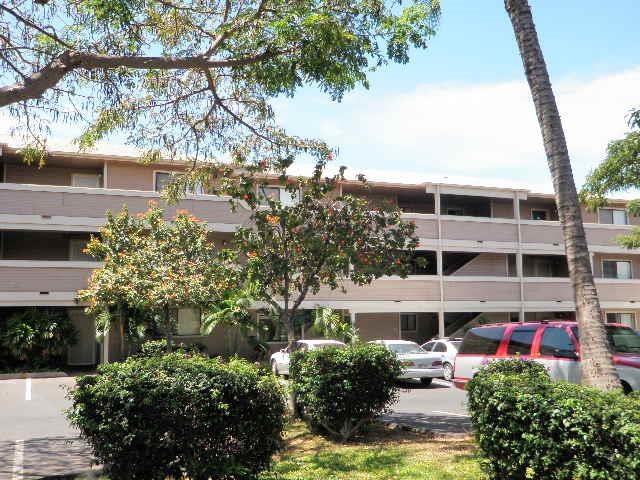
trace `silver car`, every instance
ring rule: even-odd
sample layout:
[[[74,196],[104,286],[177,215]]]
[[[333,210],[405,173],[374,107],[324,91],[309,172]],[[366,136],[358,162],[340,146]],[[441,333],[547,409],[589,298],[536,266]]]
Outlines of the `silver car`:
[[[426,352],[415,342],[403,340],[376,340],[368,343],[372,343],[384,345],[387,349],[395,353],[402,364],[403,370],[398,379],[402,379],[419,378],[424,385],[430,385],[433,379],[443,377],[443,359],[441,354],[432,352]]]
[[[437,339],[434,339],[422,345],[423,349],[428,352],[432,352],[442,354],[443,358],[443,378],[448,381],[453,380],[453,375],[455,360],[457,353],[462,341],[460,338],[441,338]]]

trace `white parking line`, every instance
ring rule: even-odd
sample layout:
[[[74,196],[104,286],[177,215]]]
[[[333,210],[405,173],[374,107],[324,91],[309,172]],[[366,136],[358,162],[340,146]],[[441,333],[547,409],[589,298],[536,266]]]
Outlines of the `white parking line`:
[[[26,402],[31,400],[32,388],[32,382],[31,378],[27,378],[25,384],[25,398]]]
[[[442,414],[446,415],[462,417],[469,417],[469,415],[443,411],[432,411],[432,413]]]
[[[23,472],[24,450],[24,440],[16,440],[14,447],[14,455],[12,473],[12,480],[23,480]]]

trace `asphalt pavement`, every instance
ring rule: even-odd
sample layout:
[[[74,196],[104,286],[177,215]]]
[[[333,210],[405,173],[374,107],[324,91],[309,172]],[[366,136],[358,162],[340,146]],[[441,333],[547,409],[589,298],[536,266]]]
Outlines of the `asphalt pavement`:
[[[99,472],[99,468],[94,465],[90,450],[86,443],[79,438],[77,431],[70,427],[62,411],[71,405],[65,394],[75,383],[75,377],[60,378],[0,380],[0,479],[15,480],[43,478],[71,478],[75,475],[91,476]],[[452,387],[450,383],[435,379],[430,386],[424,386],[419,383],[403,383],[398,402],[393,406],[393,413],[385,416],[383,420],[401,425],[408,425],[429,431],[437,435],[467,435],[471,429],[465,406],[465,393]]]

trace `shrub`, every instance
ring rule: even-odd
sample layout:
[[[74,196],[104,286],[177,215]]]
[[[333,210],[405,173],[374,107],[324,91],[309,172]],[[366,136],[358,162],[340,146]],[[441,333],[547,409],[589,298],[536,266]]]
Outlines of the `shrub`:
[[[382,346],[370,344],[356,344],[343,348],[328,347],[304,353],[294,353],[291,358],[290,373],[293,389],[299,406],[304,412],[305,417],[315,426],[319,426],[345,441],[365,424],[386,411],[397,398],[396,378],[401,370],[397,357]]]
[[[135,355],[138,357],[149,357],[165,355],[167,352],[167,345],[168,343],[166,339],[160,339],[156,340],[146,340],[140,347],[140,351]],[[197,343],[190,344],[178,343],[173,346],[173,351],[184,353],[188,355],[199,355],[205,352],[206,348],[203,344]]]
[[[43,308],[29,307],[10,316],[4,325],[0,325],[0,345],[4,351],[9,368],[16,367],[33,367],[38,368],[62,365],[66,360],[67,349],[77,341],[77,333],[65,309],[55,308]]]
[[[234,359],[227,363],[201,356],[190,356],[177,352],[172,354],[130,358],[126,362],[101,365],[96,376],[79,377],[76,389],[69,394],[73,403],[66,415],[91,446],[97,459],[104,464],[106,473],[113,479],[162,479],[166,477],[200,479],[249,479],[269,467],[272,455],[281,447],[285,408],[283,388],[273,376],[243,360]]]
[[[491,479],[551,479],[556,480],[619,479],[640,478],[640,458],[637,454],[640,443],[640,399],[624,395],[620,392],[605,392],[578,385],[551,381],[541,365],[530,361],[511,360],[491,363],[477,374],[468,384],[469,408],[477,439],[484,460],[483,465]]]

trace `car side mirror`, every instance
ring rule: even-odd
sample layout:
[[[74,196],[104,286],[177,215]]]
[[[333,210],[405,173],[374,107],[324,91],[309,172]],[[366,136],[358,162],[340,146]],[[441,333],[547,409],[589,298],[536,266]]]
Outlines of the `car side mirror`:
[[[575,360],[579,359],[579,355],[576,351],[570,350],[554,349],[553,354],[554,357],[561,358],[573,359]]]

